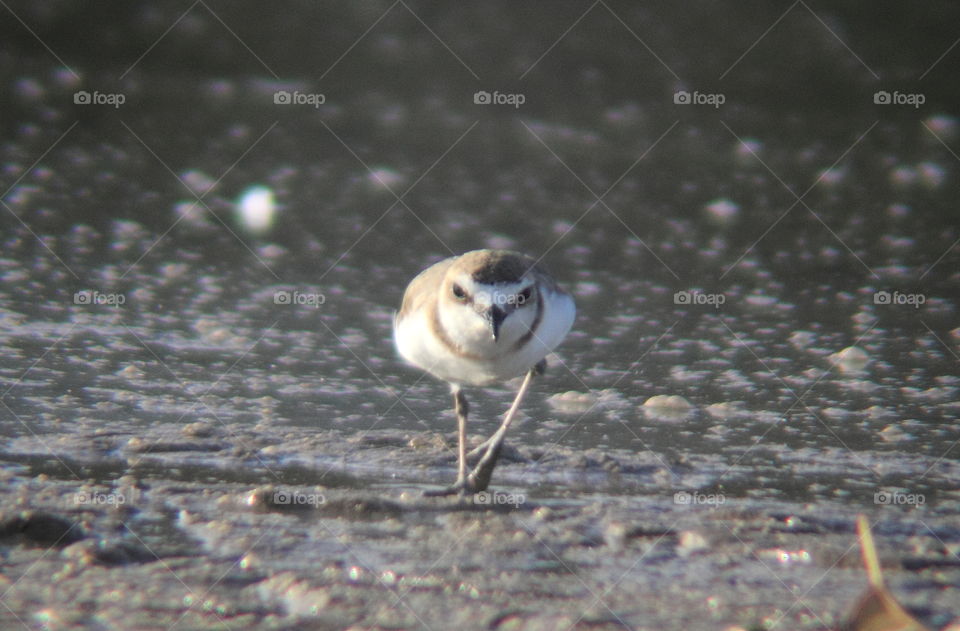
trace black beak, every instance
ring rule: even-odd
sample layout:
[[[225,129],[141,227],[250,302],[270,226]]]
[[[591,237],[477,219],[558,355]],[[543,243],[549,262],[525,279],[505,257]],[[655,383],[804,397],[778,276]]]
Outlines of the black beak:
[[[487,321],[491,331],[492,337],[495,342],[498,340],[500,329],[500,327],[507,315],[507,314],[500,306],[494,305],[484,312],[484,316]]]

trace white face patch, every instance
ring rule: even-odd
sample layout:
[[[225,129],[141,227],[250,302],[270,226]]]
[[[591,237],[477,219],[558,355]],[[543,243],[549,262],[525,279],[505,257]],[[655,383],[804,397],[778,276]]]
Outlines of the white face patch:
[[[501,352],[511,344],[527,334],[536,316],[537,293],[534,279],[524,279],[516,283],[489,285],[478,283],[468,274],[460,274],[452,283],[444,301],[448,308],[441,311],[441,320],[453,338],[463,340],[481,350],[494,354]],[[505,314],[499,327],[497,340],[491,334],[491,311],[494,307]]]
[[[481,312],[493,306],[497,306],[508,312],[535,300],[536,294],[533,280],[525,280],[518,283],[487,285],[477,283],[467,274],[463,274],[454,285],[460,288],[467,302],[472,302],[477,311]]]

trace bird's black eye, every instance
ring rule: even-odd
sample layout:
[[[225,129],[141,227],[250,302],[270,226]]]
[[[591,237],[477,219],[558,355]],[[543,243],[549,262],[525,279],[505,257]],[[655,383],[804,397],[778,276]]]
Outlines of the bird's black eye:
[[[462,287],[458,284],[454,283],[452,287],[452,292],[455,298],[459,300],[462,300],[466,298],[466,294]]]
[[[519,305],[522,305],[526,303],[531,299],[532,295],[532,287],[528,287],[520,292],[519,297]]]

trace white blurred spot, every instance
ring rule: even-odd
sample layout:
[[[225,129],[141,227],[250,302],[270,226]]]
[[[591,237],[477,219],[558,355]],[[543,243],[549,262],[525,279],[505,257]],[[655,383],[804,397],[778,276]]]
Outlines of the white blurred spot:
[[[14,84],[14,93],[25,101],[33,101],[40,100],[44,95],[46,91],[41,83],[37,79],[27,77],[16,80]]]
[[[828,168],[820,172],[817,182],[829,186],[838,184],[842,182],[846,174],[846,170],[842,168]]]
[[[517,243],[515,239],[504,235],[491,235],[484,243],[485,247],[492,249],[513,249],[517,247]]]
[[[762,150],[763,147],[761,141],[754,139],[746,138],[735,145],[735,156],[741,161],[755,160]]]
[[[943,114],[938,114],[930,117],[924,121],[925,125],[942,140],[946,141],[956,139],[958,127],[957,121],[954,117]]]
[[[887,419],[898,416],[892,411],[878,405],[873,405],[863,411],[868,418],[873,419]]]
[[[916,241],[911,237],[901,236],[886,234],[879,239],[881,243],[888,248],[893,249],[903,249],[908,250],[914,248]]]
[[[842,372],[859,372],[863,370],[869,361],[869,357],[866,352],[856,347],[852,346],[843,349],[829,357],[830,361],[835,363],[838,369]]]
[[[396,186],[402,183],[404,180],[403,176],[395,170],[385,167],[382,167],[371,170],[368,176],[368,182],[371,187],[376,190],[391,190]]]
[[[921,183],[928,188],[932,189],[940,187],[946,178],[946,170],[941,166],[931,162],[923,162],[917,166],[917,170]]]
[[[577,297],[588,297],[598,295],[603,291],[603,287],[598,283],[587,281],[580,281],[575,286],[573,292]]]
[[[692,404],[682,396],[676,395],[656,395],[647,399],[643,406],[645,413],[652,418],[666,421],[679,420],[685,418],[691,414],[693,410]]]
[[[63,89],[77,89],[80,85],[82,81],[81,76],[66,67],[55,68],[52,74],[53,82],[59,87]]]
[[[202,204],[198,201],[185,201],[178,202],[174,205],[173,210],[178,222],[182,222],[187,225],[195,229],[206,229],[214,227],[208,216],[208,212]]]
[[[722,198],[711,201],[704,207],[711,219],[717,223],[724,224],[729,223],[739,212],[739,205],[725,198]]]
[[[678,535],[678,540],[677,551],[679,555],[685,557],[691,554],[708,549],[710,545],[707,539],[701,533],[691,530],[681,531]]]
[[[774,549],[765,549],[758,551],[757,556],[761,559],[766,559],[775,560],[782,564],[808,564],[812,561],[812,557],[806,549],[788,550],[780,548]]]
[[[711,404],[704,409],[711,417],[724,420],[731,419],[748,415],[748,411],[743,408],[741,402],[723,402]]]
[[[277,208],[273,191],[268,187],[257,185],[249,188],[241,195],[236,204],[236,215],[238,221],[244,229],[254,233],[262,233],[268,231],[274,223]]]
[[[287,254],[288,250],[280,245],[272,244],[267,244],[257,249],[257,255],[262,258],[267,259],[276,259]]]
[[[197,196],[203,196],[212,190],[215,185],[215,180],[201,171],[197,170],[188,170],[182,174],[181,179],[184,184]]]
[[[658,407],[667,409],[682,410],[687,410],[691,408],[692,404],[682,396],[676,395],[656,395],[647,399],[643,406],[648,407]]]
[[[911,167],[907,165],[903,165],[892,169],[889,176],[891,183],[897,186],[904,187],[911,185],[917,180],[917,172]]]
[[[591,409],[596,403],[596,397],[590,393],[586,393],[573,391],[569,391],[562,393],[557,393],[549,397],[546,401],[551,408],[559,412],[569,414],[581,414]]]
[[[914,439],[913,435],[905,431],[896,425],[891,424],[887,426],[879,432],[880,438],[886,442],[906,442]]]
[[[744,300],[746,304],[757,307],[769,307],[777,303],[777,298],[774,296],[753,293],[747,296]]]
[[[789,343],[796,348],[802,350],[814,345],[816,341],[816,336],[813,332],[802,330],[792,332],[788,339]]]

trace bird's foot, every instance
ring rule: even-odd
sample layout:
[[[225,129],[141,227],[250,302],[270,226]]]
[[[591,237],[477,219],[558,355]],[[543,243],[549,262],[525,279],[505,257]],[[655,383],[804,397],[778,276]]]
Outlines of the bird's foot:
[[[427,490],[423,492],[423,496],[428,497],[442,497],[454,495],[458,495],[462,497],[472,494],[478,491],[473,480],[472,475],[464,479],[460,479],[452,485],[438,490]]]
[[[488,487],[499,451],[498,446],[493,454],[487,454],[466,478],[458,479],[452,486],[437,490],[428,490],[423,492],[424,497],[440,497],[454,495],[464,497],[485,491]]]

